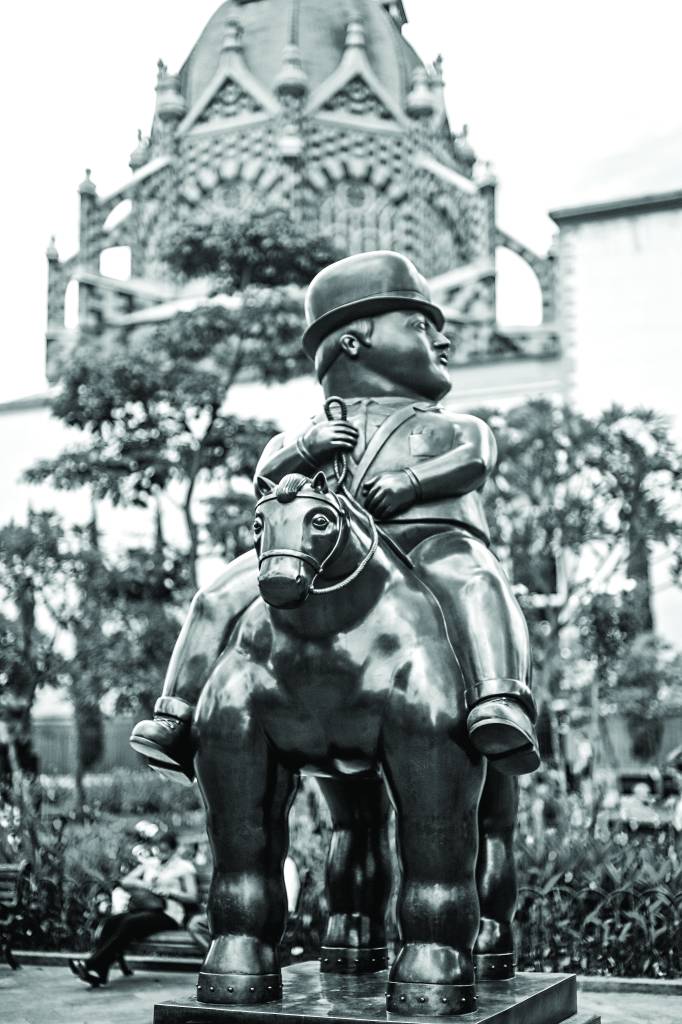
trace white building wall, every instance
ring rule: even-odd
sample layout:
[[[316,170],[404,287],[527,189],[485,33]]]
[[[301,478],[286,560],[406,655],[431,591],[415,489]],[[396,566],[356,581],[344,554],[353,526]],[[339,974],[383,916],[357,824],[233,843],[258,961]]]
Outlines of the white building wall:
[[[682,205],[666,209],[623,209],[605,216],[563,220],[559,215],[559,288],[560,328],[567,358],[572,363],[571,398],[587,414],[595,414],[616,402],[629,409],[639,406],[651,408],[668,417],[678,442],[682,446]],[[653,562],[654,614],[658,631],[679,648],[682,617],[682,591],[670,582],[670,563],[662,551],[655,551]]]
[[[564,343],[573,363],[572,398],[585,411],[593,414],[617,401],[627,407],[646,405],[670,417],[682,441],[682,404],[680,382],[682,378],[682,208],[642,212],[624,211],[621,215],[561,223],[559,246],[561,328]]]

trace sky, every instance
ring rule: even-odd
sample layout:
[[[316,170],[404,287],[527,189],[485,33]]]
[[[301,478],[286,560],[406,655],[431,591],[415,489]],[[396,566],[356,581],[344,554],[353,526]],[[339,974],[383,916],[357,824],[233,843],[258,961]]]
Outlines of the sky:
[[[409,23],[404,32],[426,62],[443,53],[447,104],[453,129],[467,122],[475,151],[493,165],[499,180],[498,221],[499,225],[541,253],[550,244],[554,228],[548,210],[593,200],[682,187],[682,62],[678,53],[682,27],[682,1],[666,0],[404,0]],[[3,5],[0,17],[0,94],[2,106],[3,158],[0,167],[0,297],[4,324],[0,337],[0,402],[34,393],[44,388],[44,336],[46,316],[46,246],[53,233],[62,258],[71,255],[77,246],[78,186],[88,166],[101,195],[126,181],[128,155],[135,145],[137,128],[149,132],[154,106],[157,59],[163,58],[172,73],[178,70],[209,17],[218,7],[218,0],[195,0],[188,5],[160,0],[34,0],[30,3]],[[513,309],[513,293],[504,298]]]

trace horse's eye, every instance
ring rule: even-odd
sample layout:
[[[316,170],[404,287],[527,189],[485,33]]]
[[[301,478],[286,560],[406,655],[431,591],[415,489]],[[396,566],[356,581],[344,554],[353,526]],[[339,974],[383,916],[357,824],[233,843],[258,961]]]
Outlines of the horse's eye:
[[[312,519],[312,526],[316,529],[320,530],[324,530],[330,523],[330,521],[326,515],[319,513],[314,515]]]
[[[263,524],[261,519],[257,518],[253,524],[253,533],[257,536],[261,533],[263,528]]]

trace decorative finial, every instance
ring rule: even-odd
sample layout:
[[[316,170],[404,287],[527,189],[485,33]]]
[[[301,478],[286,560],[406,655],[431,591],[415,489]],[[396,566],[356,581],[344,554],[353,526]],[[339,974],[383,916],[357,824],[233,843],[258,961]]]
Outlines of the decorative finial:
[[[468,125],[464,124],[460,135],[455,136],[454,145],[455,155],[459,161],[470,169],[476,162],[476,155],[468,137]]]
[[[59,256],[55,243],[55,235],[51,235],[50,240],[48,246],[46,250],[46,256],[49,262],[58,262]]]
[[[131,153],[129,161],[129,165],[132,170],[136,170],[147,162],[149,154],[148,144],[148,140],[144,138],[141,129],[137,129],[137,137],[138,143],[136,147]]]
[[[157,79],[159,82],[165,78],[167,73],[167,66],[164,61],[160,58],[157,63]]]
[[[235,19],[231,19],[227,24],[224,40],[222,46],[222,51],[236,51],[238,52],[242,50],[242,40],[243,30],[240,22]]]
[[[365,31],[362,23],[358,20],[354,20],[348,23],[344,47],[348,48],[357,47],[364,48],[366,43]]]
[[[299,98],[305,95],[308,90],[308,77],[302,66],[300,48],[294,44],[289,44],[284,48],[282,67],[275,80],[275,89],[278,94],[293,96]]]
[[[434,80],[435,84],[442,86],[444,83],[443,71],[444,59],[442,54],[438,54],[433,65]]]
[[[406,109],[411,116],[417,118],[431,117],[434,112],[434,99],[429,85],[426,70],[422,67],[416,67],[412,76],[412,87],[407,97],[406,104]]]
[[[91,178],[91,169],[87,168],[85,171],[85,178],[79,187],[79,193],[82,195],[96,195],[96,187]]]

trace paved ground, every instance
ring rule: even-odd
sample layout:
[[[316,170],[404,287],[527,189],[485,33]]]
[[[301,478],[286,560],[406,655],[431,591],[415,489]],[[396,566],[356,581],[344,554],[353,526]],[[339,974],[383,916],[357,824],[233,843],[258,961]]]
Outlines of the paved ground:
[[[194,975],[186,973],[178,974],[137,971],[132,978],[123,978],[116,972],[107,988],[93,990],[80,982],[66,969],[58,967],[25,966],[15,973],[3,964],[0,968],[0,1024],[151,1024],[153,1003],[188,996],[193,991]],[[581,1013],[598,1013],[602,1015],[602,1024],[682,1024],[682,996],[598,993],[588,992],[579,995],[579,1009]]]

